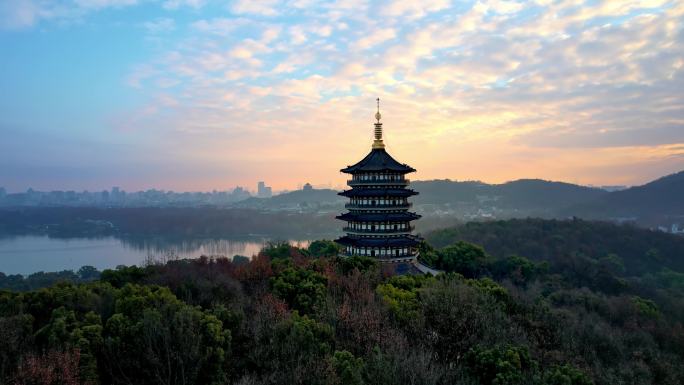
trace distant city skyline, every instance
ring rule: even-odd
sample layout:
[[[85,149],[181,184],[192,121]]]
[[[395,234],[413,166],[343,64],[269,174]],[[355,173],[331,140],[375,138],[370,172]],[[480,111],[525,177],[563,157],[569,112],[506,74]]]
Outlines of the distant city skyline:
[[[370,149],[376,96],[381,98],[387,151],[420,170],[414,179],[480,180],[492,184],[523,178],[537,178],[586,185],[637,185],[684,168],[684,1],[508,1],[504,0],[452,1],[443,0],[371,2],[360,0],[310,2],[305,0],[105,0],[8,0],[0,2],[0,90],[0,184],[9,191],[42,190],[101,190],[116,185],[128,190],[212,191],[254,185],[262,179],[276,191],[294,188],[303,181],[339,188],[345,181],[339,167],[356,161]]]
[[[80,193],[85,192],[92,193],[111,192],[117,190],[127,193],[136,193],[150,191],[156,191],[169,192],[181,194],[186,193],[232,192],[236,190],[243,190],[247,192],[252,196],[259,197],[259,186],[257,181],[256,187],[237,185],[224,188],[212,188],[204,190],[177,190],[152,187],[141,189],[128,189],[117,186],[112,186],[108,188],[84,189],[42,189],[30,187],[20,190],[10,190],[3,186],[0,186],[0,197],[4,194],[26,193],[30,190],[46,193],[55,192],[75,192]],[[323,189],[344,190],[348,188],[346,185],[332,186],[328,184],[313,184],[308,182],[299,183],[292,188],[272,190],[271,194],[274,195],[300,190]],[[599,185],[589,184],[585,185],[579,184],[577,185],[601,189],[608,191],[617,191],[639,185]],[[562,182],[574,184],[566,181],[553,181],[556,182]],[[441,178],[456,181],[455,179]],[[421,181],[418,178],[413,181]],[[511,181],[506,181],[501,183],[513,182]],[[486,181],[478,181],[480,182],[487,183]],[[524,180],[529,178],[520,178]],[[272,186],[265,186],[270,188]],[[262,182],[267,183],[267,181]]]
[[[77,192],[85,192],[97,193],[105,191],[111,192],[115,189],[119,189],[126,192],[142,192],[154,190],[163,191],[169,191],[177,193],[204,193],[232,191],[236,189],[243,189],[253,195],[258,197],[259,191],[258,183],[253,186],[243,185],[237,185],[218,188],[211,188],[203,190],[179,190],[160,188],[155,186],[139,189],[134,188],[128,189],[121,186],[113,186],[100,188],[86,189],[62,188],[55,188],[43,189],[30,186],[26,188],[13,190],[4,186],[0,186],[0,196],[4,193],[9,194],[20,193],[24,193],[30,190],[45,192],[61,191],[62,192],[72,191]],[[291,188],[279,189],[271,189],[271,193],[274,195],[284,192],[306,189],[306,188],[323,189],[329,189],[344,188],[343,184],[337,187],[326,184],[312,184],[308,182],[302,182]],[[268,180],[263,183],[268,183]],[[270,188],[272,186],[265,186]]]

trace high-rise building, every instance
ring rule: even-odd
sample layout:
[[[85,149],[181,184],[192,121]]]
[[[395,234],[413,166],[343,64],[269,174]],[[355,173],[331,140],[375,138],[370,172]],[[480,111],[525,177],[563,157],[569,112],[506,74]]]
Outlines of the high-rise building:
[[[385,149],[382,136],[382,126],[378,100],[378,108],[374,130],[375,139],[370,153],[356,164],[343,168],[341,172],[353,175],[346,183],[352,188],[338,194],[349,198],[349,202],[345,206],[349,211],[336,217],[346,222],[345,231],[347,235],[335,240],[344,247],[345,255],[360,255],[378,258],[382,262],[400,262],[413,260],[418,254],[417,248],[422,239],[412,234],[414,227],[410,223],[421,216],[409,211],[412,205],[407,198],[419,194],[407,188],[409,180],[405,178],[406,174],[416,172],[414,168],[396,161]]]
[[[270,187],[265,185],[265,182],[259,180],[258,185],[257,192],[257,196],[261,198],[268,198],[272,196],[272,188]]]

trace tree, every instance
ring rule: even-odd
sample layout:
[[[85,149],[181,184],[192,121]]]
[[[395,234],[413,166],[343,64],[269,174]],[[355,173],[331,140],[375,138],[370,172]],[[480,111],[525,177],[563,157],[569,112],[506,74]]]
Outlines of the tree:
[[[87,266],[82,266],[77,272],[78,276],[83,280],[92,280],[96,279],[100,277],[100,273],[96,268],[92,266],[86,265]]]
[[[505,345],[487,349],[478,346],[470,350],[466,356],[468,370],[472,376],[476,378],[484,385],[510,385],[526,383],[536,369],[537,363],[529,357],[529,353],[525,347]]]
[[[380,294],[389,307],[392,313],[399,322],[406,324],[418,318],[420,314],[420,305],[417,299],[417,294],[416,290],[398,288],[390,283],[379,285],[377,289],[378,294]]]
[[[238,265],[244,265],[250,262],[250,258],[245,256],[239,255],[234,255],[232,261],[233,264]]]
[[[109,381],[116,384],[120,383],[155,384],[159,383],[172,384],[203,383],[208,384],[217,384],[225,381],[226,375],[224,371],[227,355],[230,349],[231,331],[223,329],[222,323],[213,315],[182,303],[167,288],[127,285],[118,294],[115,306],[116,312],[107,321],[103,332],[104,338],[104,355],[109,359],[104,362],[110,375]]]
[[[473,278],[478,276],[486,269],[487,261],[487,256],[482,247],[463,241],[459,241],[454,244],[437,251],[438,257],[436,267],[447,272],[457,272],[468,278]]]
[[[310,256],[315,257],[325,257],[323,256],[332,257],[337,256],[342,250],[340,245],[335,242],[327,240],[317,240],[310,243],[308,249]]]
[[[299,311],[305,314],[310,314],[314,311],[314,307],[325,298],[327,278],[321,274],[307,269],[288,267],[270,280],[271,289],[276,296],[286,301],[291,308]]]
[[[82,385],[79,375],[79,368],[80,354],[78,350],[64,351],[58,351],[52,350],[42,355],[31,354],[23,358],[20,364],[14,379],[14,384],[19,385]]]
[[[352,353],[342,350],[344,351],[336,351],[332,357],[332,365],[341,383],[347,385],[364,385],[363,375],[364,365],[363,359],[354,357]]]
[[[139,283],[149,275],[146,269],[133,265],[132,266],[118,265],[115,270],[109,269],[104,270],[101,274],[101,280],[109,283],[113,286],[119,288],[123,287],[126,283]]]
[[[361,272],[365,272],[370,271],[376,268],[378,264],[377,260],[373,258],[365,256],[352,256],[348,257],[339,257],[338,262],[343,274],[347,274],[356,269]]]
[[[293,247],[287,242],[269,242],[260,252],[261,255],[265,255],[272,259],[278,259],[289,258],[291,255]]]
[[[593,385],[593,381],[583,372],[568,364],[554,367],[545,375],[544,385]]]
[[[536,277],[540,268],[538,268],[536,264],[527,258],[519,256],[511,256],[504,259],[496,260],[492,265],[492,273],[496,278],[501,279],[509,278],[517,285],[525,285]]]

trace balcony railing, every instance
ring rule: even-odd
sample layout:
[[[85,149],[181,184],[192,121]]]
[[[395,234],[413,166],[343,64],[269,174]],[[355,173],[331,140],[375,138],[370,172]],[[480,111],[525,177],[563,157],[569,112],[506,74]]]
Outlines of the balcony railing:
[[[410,226],[406,228],[400,229],[402,228],[392,229],[394,228],[386,229],[380,229],[376,227],[373,229],[369,228],[363,229],[346,226],[347,227],[343,227],[343,231],[348,233],[361,234],[400,234],[409,233],[415,230],[415,226]]]
[[[369,204],[347,203],[345,204],[345,208],[350,209],[361,209],[380,210],[403,209],[407,209],[414,205],[410,202],[406,203],[388,204]]]
[[[393,185],[406,186],[410,183],[410,179],[395,180],[383,179],[369,180],[351,179],[346,181],[349,186],[358,186],[375,185],[386,186]]]
[[[347,256],[359,255],[377,258],[381,262],[403,262],[407,260],[411,260],[417,257],[420,253],[416,250],[412,251],[405,253],[393,254],[389,255],[387,254],[383,255],[379,255],[379,252],[374,255],[370,253],[363,253],[343,252],[342,255]]]

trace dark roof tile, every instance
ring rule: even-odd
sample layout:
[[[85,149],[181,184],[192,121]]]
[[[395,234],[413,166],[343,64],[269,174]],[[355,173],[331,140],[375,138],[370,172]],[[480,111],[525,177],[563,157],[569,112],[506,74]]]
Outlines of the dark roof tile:
[[[360,172],[368,172],[391,171],[402,173],[406,173],[415,172],[416,170],[408,165],[399,163],[383,149],[372,149],[369,154],[356,164],[340,170],[341,172],[353,174]]]

